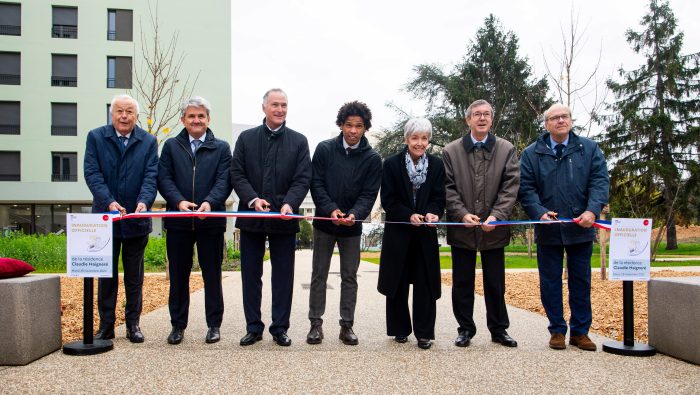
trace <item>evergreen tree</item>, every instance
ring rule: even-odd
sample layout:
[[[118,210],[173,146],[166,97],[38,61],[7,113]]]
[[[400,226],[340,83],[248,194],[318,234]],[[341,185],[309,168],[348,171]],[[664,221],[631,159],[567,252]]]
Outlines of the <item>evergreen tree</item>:
[[[620,83],[609,79],[608,86],[615,95],[616,102],[608,107],[613,112],[601,140],[612,166],[611,179],[613,211],[618,215],[639,214],[652,217],[667,226],[667,249],[677,249],[675,223],[693,220],[687,215],[697,211],[688,206],[694,202],[688,200],[689,187],[696,185],[698,162],[698,144],[700,105],[700,85],[698,81],[700,53],[682,55],[683,32],[676,33],[676,19],[667,1],[650,0],[649,11],[641,20],[643,31],[637,32],[630,29],[626,33],[627,40],[635,53],[644,55],[646,62],[634,71],[619,70]]]
[[[426,100],[426,112],[434,127],[432,143],[440,147],[464,135],[466,130],[464,118],[467,108],[474,100],[485,99],[493,105],[495,110],[494,133],[509,140],[521,150],[535,139],[540,129],[539,115],[552,103],[547,97],[548,85],[545,77],[534,79],[527,59],[518,55],[518,39],[512,31],[505,31],[495,16],[489,15],[471,43],[465,56],[450,74],[445,74],[437,65],[427,64],[415,66],[416,77],[406,85],[406,89],[417,98]],[[394,153],[402,141],[402,127],[408,117],[403,114],[392,131],[385,132],[376,146],[379,152],[385,157]]]

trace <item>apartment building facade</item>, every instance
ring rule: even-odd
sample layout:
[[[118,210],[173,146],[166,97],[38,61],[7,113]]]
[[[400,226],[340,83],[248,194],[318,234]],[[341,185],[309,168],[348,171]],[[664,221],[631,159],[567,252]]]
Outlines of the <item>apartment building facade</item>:
[[[191,16],[191,2],[132,0],[0,0],[0,229],[4,232],[19,230],[29,233],[60,232],[65,226],[65,214],[69,212],[90,212],[91,195],[83,179],[83,157],[87,133],[93,128],[110,123],[109,105],[114,95],[126,93],[137,98],[135,72],[143,69],[142,42],[153,43],[152,13],[157,15],[161,45],[168,44],[173,35],[178,34],[176,52],[185,56],[178,77],[197,79],[193,94],[205,97],[212,103],[211,127],[218,137],[231,142],[231,68],[230,1],[200,0],[196,3],[197,18]],[[143,101],[139,123],[146,129]],[[182,127],[173,121],[171,134],[175,135]]]

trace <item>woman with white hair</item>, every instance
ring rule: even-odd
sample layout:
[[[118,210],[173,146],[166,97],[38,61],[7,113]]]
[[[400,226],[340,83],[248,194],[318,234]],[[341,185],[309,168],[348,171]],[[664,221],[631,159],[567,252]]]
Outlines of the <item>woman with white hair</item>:
[[[445,207],[444,168],[440,158],[426,153],[432,134],[431,122],[424,118],[413,118],[406,123],[404,135],[406,146],[401,152],[387,159],[384,163],[381,191],[381,202],[386,214],[386,222],[381,253],[378,291],[386,296],[386,311],[387,333],[400,343],[405,343],[411,333],[415,334],[420,348],[427,349],[432,345],[436,315],[436,301],[441,295],[439,253],[436,226],[429,224],[440,221]],[[413,318],[408,309],[409,284],[413,284]]]

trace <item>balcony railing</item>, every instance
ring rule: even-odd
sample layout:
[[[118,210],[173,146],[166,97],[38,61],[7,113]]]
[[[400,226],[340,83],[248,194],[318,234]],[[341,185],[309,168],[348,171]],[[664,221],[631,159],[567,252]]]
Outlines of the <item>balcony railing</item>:
[[[0,174],[0,181],[21,181],[21,177],[20,174]]]
[[[53,183],[54,182],[76,182],[77,180],[77,174],[53,174],[51,175]]]
[[[64,126],[52,125],[51,128],[51,135],[58,136],[77,136],[77,126]]]
[[[107,78],[107,88],[115,88],[116,86],[116,78]]]
[[[107,40],[111,41],[115,41],[116,40],[116,36],[117,34],[116,30],[108,30],[107,35]]]
[[[77,77],[61,76],[53,76],[52,74],[51,81],[51,86],[75,87],[77,87]]]
[[[21,36],[21,26],[11,25],[0,25],[0,35]]]
[[[54,24],[52,28],[52,38],[65,38],[78,39],[78,27],[73,25],[60,25]]]
[[[7,85],[20,85],[21,77],[19,74],[0,74],[0,84]]]

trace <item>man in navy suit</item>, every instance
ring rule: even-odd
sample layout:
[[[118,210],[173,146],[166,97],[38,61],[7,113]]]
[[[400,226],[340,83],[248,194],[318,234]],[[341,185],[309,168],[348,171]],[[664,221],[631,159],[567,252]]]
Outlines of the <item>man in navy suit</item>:
[[[117,95],[112,101],[110,108],[112,123],[92,130],[88,133],[84,162],[84,177],[93,196],[92,213],[117,211],[122,214],[148,211],[155,199],[158,167],[157,144],[156,138],[136,125],[139,112],[138,101],[127,95]],[[118,286],[118,272],[119,256],[121,251],[124,272],[124,285],[126,297],[125,315],[126,319],[126,336],[133,344],[145,341],[139,326],[139,322],[142,306],[142,290],[144,274],[144,253],[152,227],[151,218],[140,218],[115,222],[113,226],[113,278],[99,278],[98,283],[98,309],[101,322],[95,339],[114,339],[115,314]]]

